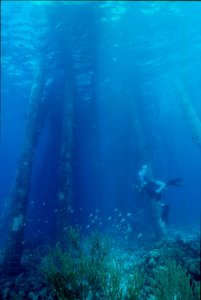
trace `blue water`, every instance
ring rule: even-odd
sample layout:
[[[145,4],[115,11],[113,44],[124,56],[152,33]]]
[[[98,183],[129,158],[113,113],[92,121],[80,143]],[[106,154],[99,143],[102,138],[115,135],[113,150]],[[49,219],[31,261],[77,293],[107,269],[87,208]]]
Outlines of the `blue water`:
[[[70,210],[72,222],[86,229],[95,227],[101,230],[108,227],[108,218],[114,218],[118,209],[118,217],[134,216],[139,195],[134,186],[138,183],[138,172],[143,163],[149,163],[152,167],[155,178],[165,181],[177,177],[182,177],[182,186],[165,191],[163,201],[170,205],[170,225],[177,227],[198,227],[200,222],[201,200],[201,150],[191,131],[191,126],[184,114],[181,102],[181,94],[176,83],[180,82],[198,119],[201,123],[201,55],[201,2],[143,1],[135,2],[111,1],[2,1],[1,104],[0,209],[5,214],[5,206],[14,181],[26,126],[30,92],[35,76],[38,58],[42,56],[46,77],[45,96],[52,114],[45,123],[36,152],[32,174],[31,191],[29,199],[27,229],[30,235],[36,236],[54,233],[54,210],[57,209],[56,200],[58,181],[58,165],[60,145],[61,112],[60,101],[64,87],[64,76],[69,64],[73,65],[74,73],[73,89],[75,98],[74,134],[73,149],[73,201]],[[143,161],[140,151],[142,142],[136,133],[139,123],[143,134],[148,161]],[[98,217],[91,223],[90,214]],[[127,221],[133,224],[133,219],[129,217]],[[51,139],[49,135],[49,126],[51,126]]]

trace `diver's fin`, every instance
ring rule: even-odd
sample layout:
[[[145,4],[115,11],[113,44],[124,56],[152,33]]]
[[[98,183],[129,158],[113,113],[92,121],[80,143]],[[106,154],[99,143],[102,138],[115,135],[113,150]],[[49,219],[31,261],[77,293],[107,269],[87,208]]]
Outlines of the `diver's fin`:
[[[181,183],[182,179],[180,178],[177,178],[167,181],[166,186],[175,186],[180,187],[181,185]]]

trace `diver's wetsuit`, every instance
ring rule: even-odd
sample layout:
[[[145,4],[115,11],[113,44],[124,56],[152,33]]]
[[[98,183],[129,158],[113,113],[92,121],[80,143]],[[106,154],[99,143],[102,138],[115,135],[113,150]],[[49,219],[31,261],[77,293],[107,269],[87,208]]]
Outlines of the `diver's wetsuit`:
[[[181,183],[181,178],[177,178],[164,182],[157,180],[150,180],[151,178],[147,165],[143,165],[141,169],[138,174],[139,176],[140,183],[139,190],[143,198],[150,200],[150,201],[146,202],[149,204],[147,206],[149,210],[151,219],[152,219],[153,228],[155,235],[156,239],[160,239],[165,237],[166,233],[166,226],[168,223],[169,206],[165,204],[161,201],[162,195],[162,191],[167,187],[171,186],[175,186],[179,187]]]
[[[147,196],[151,199],[152,199],[157,202],[160,202],[161,212],[161,220],[166,224],[168,224],[169,206],[170,205],[165,204],[159,201],[161,201],[162,195],[161,197],[161,192],[157,192],[157,191],[160,186],[160,184],[154,181],[152,181],[146,180],[148,181],[144,182],[142,189],[143,194]],[[165,185],[164,186],[165,188]]]
[[[145,194],[151,198],[157,200],[155,201],[160,201],[161,199],[161,193],[157,193],[156,190],[157,190],[159,186],[156,182],[152,181],[146,181],[143,186],[142,190]]]

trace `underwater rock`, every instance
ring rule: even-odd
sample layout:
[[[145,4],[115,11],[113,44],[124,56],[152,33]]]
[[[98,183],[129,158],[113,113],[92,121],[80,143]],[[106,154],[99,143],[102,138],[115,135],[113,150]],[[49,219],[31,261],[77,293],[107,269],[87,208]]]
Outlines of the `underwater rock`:
[[[152,268],[156,267],[157,264],[154,258],[153,257],[149,259],[148,264],[149,268]]]
[[[157,260],[160,256],[160,252],[156,249],[149,252],[149,253],[151,257]]]
[[[197,259],[196,261],[193,261],[191,265],[190,263],[189,270],[189,271],[194,279],[194,280],[199,281],[200,279],[200,263]]]
[[[28,298],[26,299],[31,300],[38,300],[38,296],[33,292],[31,291],[30,293],[29,291]]]
[[[0,299],[3,300],[10,300],[14,299],[27,300],[51,300],[55,299],[54,296],[54,292],[47,286],[46,286],[38,272],[32,272],[31,270],[25,274],[21,274],[15,278],[14,277],[6,278],[5,279],[0,281]]]
[[[156,299],[154,286],[157,286],[157,279],[155,275],[162,270],[166,270],[166,266],[169,260],[174,261],[184,269],[186,269],[186,274],[192,276],[192,281],[200,282],[200,248],[198,240],[169,240],[150,245],[149,249],[140,249],[131,244],[129,244],[126,248],[124,244],[118,244],[111,248],[110,255],[105,257],[105,261],[109,260],[108,267],[112,269],[114,283],[119,278],[120,280],[125,292],[128,277],[137,276],[138,271],[141,270],[143,276],[145,275],[144,285],[141,292],[140,298],[141,300]],[[12,277],[0,282],[0,300],[16,299],[16,295],[21,300],[50,300],[57,299],[55,292],[45,280],[41,273],[41,264],[46,256],[49,252],[49,247],[44,247],[40,253],[40,257],[37,255],[31,252],[31,248],[28,247],[25,252],[23,258],[23,263],[26,267],[26,272],[21,274],[14,278]],[[102,289],[98,284],[96,295],[89,292],[86,296],[85,300],[95,299],[106,299],[104,297],[105,285]],[[83,240],[81,245],[85,248],[89,241],[87,241],[85,246]],[[93,269],[97,272],[97,268]],[[137,273],[133,272],[137,269]],[[107,297],[107,300],[112,299]],[[100,242],[98,245],[102,245]],[[103,278],[107,279],[107,276]]]

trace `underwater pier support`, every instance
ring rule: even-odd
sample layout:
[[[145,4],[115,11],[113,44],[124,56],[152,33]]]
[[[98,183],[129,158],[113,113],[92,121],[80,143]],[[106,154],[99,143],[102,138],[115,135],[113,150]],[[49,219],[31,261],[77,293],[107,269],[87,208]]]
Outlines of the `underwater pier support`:
[[[72,114],[73,107],[72,103],[67,103],[65,106],[64,112],[66,112],[66,116],[63,121],[66,124],[64,124],[62,141],[60,158],[59,167],[59,185],[58,198],[57,224],[57,239],[61,242],[65,242],[67,235],[67,229],[70,222],[70,215],[72,208],[72,157],[73,137],[72,118],[73,112]],[[68,120],[67,116],[71,117]]]
[[[59,176],[58,199],[57,197],[58,205],[57,214],[56,218],[57,234],[57,240],[62,243],[65,248],[67,245],[66,241],[68,236],[67,231],[70,224],[70,218],[72,210],[73,193],[72,189],[73,181],[73,157],[74,123],[74,104],[75,96],[74,77],[73,66],[69,63],[67,63],[66,74],[67,74],[66,79],[65,89],[63,101],[62,124],[62,135],[60,155],[59,168]]]
[[[198,116],[194,107],[187,93],[184,88],[183,84],[181,82],[177,82],[177,83],[176,87],[179,92],[180,96],[179,98],[180,100],[181,106],[183,113],[184,119],[191,133],[193,142],[198,146],[201,151],[201,120]]]
[[[11,204],[10,211],[10,221],[3,264],[1,271],[1,276],[12,276],[20,273],[22,269],[21,261],[24,243],[24,232],[26,224],[26,218],[27,208],[30,191],[32,168],[35,151],[40,133],[44,123],[45,116],[42,98],[44,86],[44,74],[42,65],[42,61],[39,61],[36,79],[32,87],[29,104],[27,121],[24,142],[23,144],[13,188],[11,192],[10,200]]]

